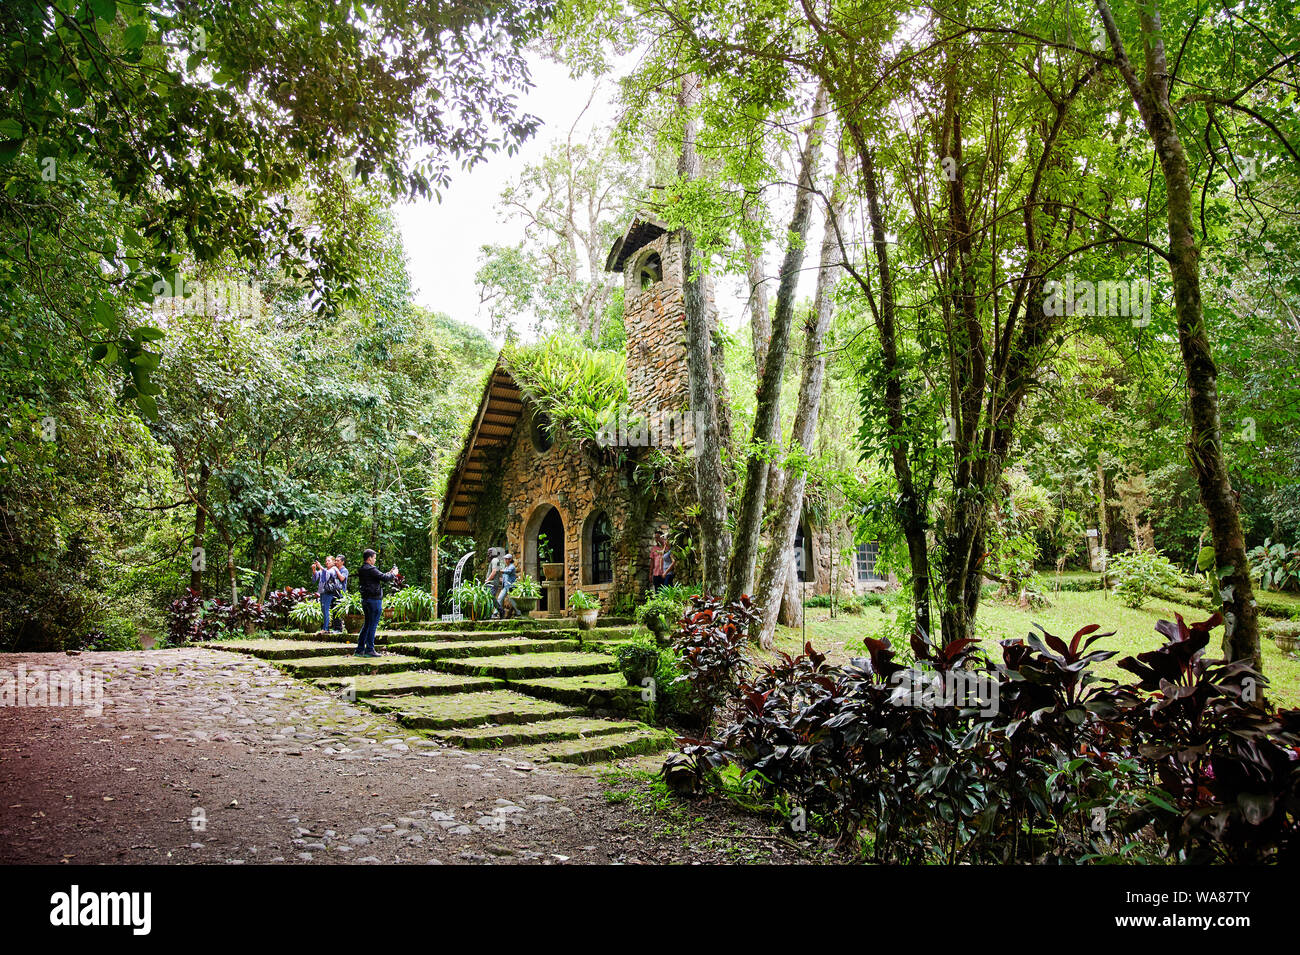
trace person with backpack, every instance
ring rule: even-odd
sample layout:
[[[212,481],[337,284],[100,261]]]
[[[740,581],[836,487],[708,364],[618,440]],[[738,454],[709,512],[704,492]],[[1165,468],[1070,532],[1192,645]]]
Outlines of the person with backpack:
[[[335,569],[338,575],[340,583],[340,596],[344,595],[348,592],[349,578],[349,572],[346,567],[344,555],[340,554],[335,557]],[[342,634],[344,628],[344,623],[341,614],[336,616],[335,625],[334,629]]]
[[[322,623],[321,634],[328,634],[330,627],[330,610],[334,599],[342,594],[343,588],[338,572],[335,567],[335,558],[327,555],[323,566],[318,562],[313,562],[313,579],[317,585],[322,614]]]

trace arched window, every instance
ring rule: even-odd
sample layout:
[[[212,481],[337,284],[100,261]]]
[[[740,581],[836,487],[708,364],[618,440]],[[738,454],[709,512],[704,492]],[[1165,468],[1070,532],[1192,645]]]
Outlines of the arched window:
[[[641,292],[662,280],[662,262],[658,253],[653,252],[646,256],[639,267],[638,280],[638,287]]]
[[[548,415],[540,411],[536,411],[530,416],[529,425],[529,436],[536,452],[542,454],[548,451],[553,443],[551,435],[551,422]]]
[[[612,526],[606,514],[602,511],[595,514],[589,522],[588,555],[589,583],[594,584],[611,583],[613,579],[612,564]]]

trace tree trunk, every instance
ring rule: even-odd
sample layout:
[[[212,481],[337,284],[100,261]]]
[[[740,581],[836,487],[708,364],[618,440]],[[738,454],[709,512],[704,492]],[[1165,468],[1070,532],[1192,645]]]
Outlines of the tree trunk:
[[[833,289],[841,260],[838,235],[832,224],[838,217],[843,201],[842,181],[844,168],[844,153],[841,148],[837,165],[837,180],[832,192],[833,197],[821,246],[813,319],[807,326],[798,405],[792,427],[791,453],[803,458],[811,452],[816,434],[827,359],[822,349],[833,317]],[[774,516],[771,542],[763,563],[757,592],[761,615],[758,639],[763,648],[770,648],[783,598],[790,588],[790,581],[794,578],[792,550],[806,486],[807,470],[803,462],[796,462],[796,466],[787,470],[780,500]],[[768,368],[773,364],[774,355],[768,354]]]
[[[780,442],[779,406],[798,283],[804,262],[807,236],[814,196],[813,189],[819,158],[826,103],[825,88],[818,90],[797,177],[797,189],[777,295],[770,340],[759,381],[752,437],[753,450],[748,459],[727,583],[727,600],[734,600],[752,591],[769,474],[768,450],[776,448]]]
[[[260,589],[259,602],[264,603],[266,599],[276,553],[273,549],[267,556],[265,568],[264,580]]]
[[[725,577],[725,564],[729,547],[725,490],[721,456],[721,440],[713,363],[713,344],[704,286],[703,263],[696,262],[694,237],[688,227],[681,230],[684,306],[687,335],[687,359],[692,411],[703,426],[695,436],[694,451],[697,495],[700,508],[699,526],[700,530],[701,586],[705,593],[720,593]],[[679,105],[683,114],[683,140],[678,172],[681,178],[688,181],[700,177],[700,164],[695,145],[695,120],[692,114],[699,100],[699,80],[694,74],[685,74],[680,82]]]
[[[230,544],[227,549],[227,566],[231,595],[232,605],[238,603],[238,595],[237,570],[233,550],[233,544]]]
[[[202,584],[203,570],[195,566],[195,550],[202,554],[207,520],[206,502],[208,485],[210,477],[210,468],[206,462],[200,465],[200,471],[196,494],[194,527],[191,557],[191,569],[189,589],[202,594]],[[206,558],[202,564],[206,567]]]
[[[791,562],[780,601],[780,612],[778,616],[778,624],[797,629],[803,625],[805,611],[802,600],[802,586],[797,577],[797,572]]]
[[[890,453],[895,480],[899,487],[898,520],[906,541],[909,553],[914,622],[918,631],[929,637],[932,629],[931,618],[929,547],[927,537],[927,502],[919,493],[909,458],[897,334],[894,286],[873,153],[859,124],[848,125],[862,165],[862,178],[878,278],[880,284],[879,305],[874,314],[882,350],[882,369],[885,380],[884,399],[887,427],[891,436]]]
[[[1142,116],[1165,180],[1167,195],[1170,269],[1174,287],[1175,313],[1180,349],[1187,375],[1188,405],[1191,429],[1187,450],[1209,524],[1220,578],[1220,599],[1225,622],[1223,653],[1229,661],[1248,661],[1262,669],[1256,607],[1237,502],[1223,451],[1216,368],[1203,314],[1200,286],[1199,250],[1196,244],[1191,174],[1170,101],[1168,69],[1157,0],[1140,10],[1145,56],[1145,78],[1140,80],[1126,53],[1107,0],[1096,0],[1118,67]]]

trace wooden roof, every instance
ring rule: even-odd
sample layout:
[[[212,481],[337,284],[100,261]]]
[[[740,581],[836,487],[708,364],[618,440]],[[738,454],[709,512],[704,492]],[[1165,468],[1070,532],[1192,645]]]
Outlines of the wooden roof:
[[[622,271],[627,258],[668,231],[666,224],[649,216],[643,218],[639,216],[634,219],[624,236],[615,241],[607,258],[605,271]]]
[[[488,459],[493,451],[504,449],[524,412],[523,393],[499,356],[481,398],[477,417],[450,475],[439,518],[439,534],[468,535],[474,533],[473,521],[479,498],[486,484]]]

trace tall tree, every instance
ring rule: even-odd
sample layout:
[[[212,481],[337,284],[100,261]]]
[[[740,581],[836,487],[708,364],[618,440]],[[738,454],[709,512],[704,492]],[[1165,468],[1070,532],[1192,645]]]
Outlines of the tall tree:
[[[727,582],[727,599],[733,600],[751,592],[767,495],[771,450],[777,446],[780,436],[779,405],[798,282],[801,276],[814,197],[813,190],[818,171],[827,100],[824,88],[819,88],[815,97],[796,176],[796,193],[793,212],[786,236],[786,250],[782,264],[769,343],[764,352],[756,398],[756,407],[742,493],[736,521],[736,529]]]

